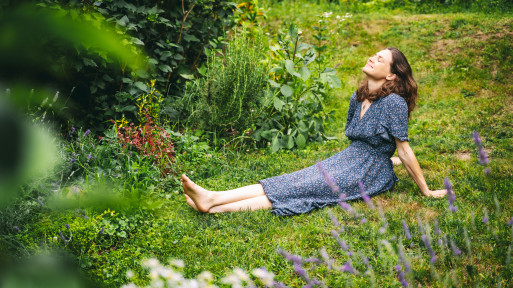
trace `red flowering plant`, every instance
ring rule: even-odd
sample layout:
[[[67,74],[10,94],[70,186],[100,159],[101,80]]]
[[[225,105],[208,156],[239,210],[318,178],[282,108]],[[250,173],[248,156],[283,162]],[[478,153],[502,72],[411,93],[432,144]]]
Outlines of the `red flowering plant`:
[[[154,89],[154,80],[149,83],[149,94],[144,94],[138,99],[139,103],[138,126],[133,123],[128,124],[127,120],[123,118],[117,121],[113,121],[116,129],[118,141],[122,144],[125,151],[131,151],[135,150],[140,155],[153,158],[153,162],[160,170],[163,176],[171,174],[173,170],[174,156],[174,144],[170,138],[168,133],[160,124],[158,119],[162,97],[160,93]]]

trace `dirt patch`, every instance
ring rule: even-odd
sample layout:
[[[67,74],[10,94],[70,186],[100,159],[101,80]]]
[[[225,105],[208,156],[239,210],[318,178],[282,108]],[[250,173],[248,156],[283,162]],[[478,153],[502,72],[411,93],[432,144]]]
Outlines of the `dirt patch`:
[[[384,31],[388,30],[390,22],[389,20],[376,20],[372,21],[367,21],[363,22],[363,27],[367,33],[371,35],[375,35],[379,34]]]
[[[386,199],[380,198],[375,201],[379,201],[382,207],[384,212],[391,211],[404,211],[402,212],[412,211],[419,212],[421,216],[422,220],[427,220],[429,221],[437,217],[440,214],[436,210],[429,208],[423,206],[416,201],[404,203],[398,202],[393,202]]]
[[[472,157],[470,152],[457,152],[455,155],[457,159],[464,161],[472,160],[471,159]]]

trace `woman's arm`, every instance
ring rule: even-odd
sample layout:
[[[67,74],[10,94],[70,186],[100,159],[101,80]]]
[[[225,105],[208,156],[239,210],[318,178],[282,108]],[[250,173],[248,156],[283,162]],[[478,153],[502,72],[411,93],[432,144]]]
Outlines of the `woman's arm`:
[[[430,191],[426,183],[422,172],[419,164],[415,156],[413,151],[409,145],[409,141],[400,141],[399,139],[395,138],[397,148],[398,156],[408,172],[415,182],[424,196],[438,197],[442,197],[446,195],[447,191],[445,190],[440,190]]]

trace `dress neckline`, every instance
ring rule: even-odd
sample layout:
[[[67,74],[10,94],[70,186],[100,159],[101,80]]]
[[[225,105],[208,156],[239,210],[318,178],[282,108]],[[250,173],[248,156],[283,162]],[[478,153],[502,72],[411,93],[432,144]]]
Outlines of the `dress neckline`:
[[[369,113],[371,109],[378,100],[379,102],[379,99],[375,101],[370,104],[369,108],[365,111],[363,115],[361,115],[361,108],[363,101],[361,102],[359,102],[358,116],[358,120],[362,121],[364,117]]]

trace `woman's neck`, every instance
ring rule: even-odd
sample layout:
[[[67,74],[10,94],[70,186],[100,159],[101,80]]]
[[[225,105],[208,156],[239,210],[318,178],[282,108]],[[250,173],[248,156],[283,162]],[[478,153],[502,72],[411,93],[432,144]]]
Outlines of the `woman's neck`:
[[[367,85],[368,89],[369,92],[371,93],[382,87],[381,86],[387,81],[385,79],[379,80],[377,81],[372,79],[368,79]]]

